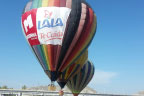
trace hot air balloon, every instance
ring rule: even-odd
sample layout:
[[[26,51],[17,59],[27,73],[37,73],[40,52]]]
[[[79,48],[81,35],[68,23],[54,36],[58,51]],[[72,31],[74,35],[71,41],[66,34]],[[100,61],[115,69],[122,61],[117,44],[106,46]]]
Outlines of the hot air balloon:
[[[86,4],[85,0],[30,0],[25,7],[22,16],[21,22],[23,31],[26,38],[35,55],[43,68],[46,74],[50,77],[51,81],[56,81],[57,79],[60,75],[66,68],[74,63],[85,51],[88,47],[92,40],[96,32],[96,17],[92,9]]]
[[[74,76],[67,82],[66,86],[70,89],[74,96],[78,96],[78,95],[87,85],[91,80],[94,74],[94,69],[95,71],[94,65],[89,61],[87,61],[84,65],[80,71],[81,72],[79,72]]]
[[[65,72],[64,70],[60,76],[59,76],[57,81],[61,88],[62,89],[63,89],[69,79],[73,77],[73,76],[79,72],[82,67],[86,62],[88,57],[88,50],[87,50],[80,56],[82,57],[80,57],[76,60],[74,64],[73,64],[67,68],[66,68]]]

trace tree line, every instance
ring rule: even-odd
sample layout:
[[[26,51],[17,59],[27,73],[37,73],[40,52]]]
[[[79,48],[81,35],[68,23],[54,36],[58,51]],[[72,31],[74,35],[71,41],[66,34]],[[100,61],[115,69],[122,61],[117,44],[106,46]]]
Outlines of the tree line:
[[[2,85],[4,86],[0,86],[0,89],[14,89],[12,88],[8,88],[8,86],[6,85]],[[24,84],[21,88],[22,90],[26,90],[27,88],[26,84],[25,86]]]

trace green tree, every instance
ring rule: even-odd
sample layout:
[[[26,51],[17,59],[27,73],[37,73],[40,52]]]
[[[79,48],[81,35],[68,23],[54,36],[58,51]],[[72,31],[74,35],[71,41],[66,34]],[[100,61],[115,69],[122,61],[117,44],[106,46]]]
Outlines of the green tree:
[[[2,89],[7,89],[9,88],[5,85],[0,88]]]
[[[24,90],[27,89],[26,85],[22,86],[23,91]]]

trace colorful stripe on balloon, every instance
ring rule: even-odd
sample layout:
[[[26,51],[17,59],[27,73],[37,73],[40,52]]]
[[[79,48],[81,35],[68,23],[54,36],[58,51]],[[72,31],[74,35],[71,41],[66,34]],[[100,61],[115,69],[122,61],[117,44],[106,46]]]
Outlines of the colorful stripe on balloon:
[[[66,85],[67,85],[67,87],[71,90],[73,94],[79,94],[87,85],[91,80],[94,74],[95,69],[93,64],[89,61],[87,61],[87,62],[80,71],[79,73],[78,73],[72,78],[68,81]]]

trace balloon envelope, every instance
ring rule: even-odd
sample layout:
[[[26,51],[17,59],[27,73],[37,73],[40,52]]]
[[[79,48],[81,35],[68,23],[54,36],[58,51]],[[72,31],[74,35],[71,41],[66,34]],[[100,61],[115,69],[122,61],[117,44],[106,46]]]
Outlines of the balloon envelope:
[[[66,67],[66,71],[65,69],[60,76],[59,76],[57,81],[61,88],[62,89],[63,89],[69,79],[73,77],[73,76],[79,72],[82,67],[86,62],[88,58],[88,50],[87,50],[73,63],[75,64],[73,64],[67,68]]]
[[[95,16],[93,11],[85,2],[85,0],[31,0],[25,7],[22,16],[22,27],[26,38],[34,53],[39,61],[45,72],[50,77],[51,81],[55,81],[58,77],[66,68],[74,63],[82,54],[87,49],[93,38],[96,31],[96,16]]]
[[[80,71],[81,72],[79,72],[68,81],[66,85],[71,91],[75,96],[77,96],[88,84],[91,80],[94,74],[94,69],[95,71],[94,65],[89,61],[87,61],[84,65]]]

